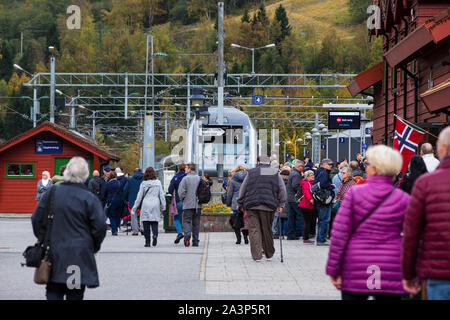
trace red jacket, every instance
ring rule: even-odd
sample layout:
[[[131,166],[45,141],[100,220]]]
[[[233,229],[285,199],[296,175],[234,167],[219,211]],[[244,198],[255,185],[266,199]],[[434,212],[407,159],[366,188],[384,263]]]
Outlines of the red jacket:
[[[402,268],[403,278],[409,280],[414,278],[418,275],[422,279],[443,279],[450,280],[450,158],[442,161],[438,167],[434,172],[425,174],[421,176],[415,181],[405,217],[404,224],[404,237],[402,243]]]
[[[304,179],[300,181],[300,184],[302,189],[303,197],[300,202],[298,206],[306,208],[312,210],[314,209],[314,205],[312,204],[310,200],[313,199],[310,189],[313,184],[314,183],[306,179]]]

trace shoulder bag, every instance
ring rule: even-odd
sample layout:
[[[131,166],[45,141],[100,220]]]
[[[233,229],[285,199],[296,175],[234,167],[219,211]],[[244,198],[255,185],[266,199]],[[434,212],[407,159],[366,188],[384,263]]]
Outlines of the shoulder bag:
[[[346,185],[351,181],[349,179],[342,187],[342,188],[340,192],[336,197],[336,201],[333,205],[332,210],[335,212],[337,212],[340,206],[341,200],[340,202],[339,198],[342,194],[345,189]]]
[[[28,246],[22,254],[25,259],[25,263],[21,263],[22,266],[32,267],[37,268],[40,266],[41,262],[45,255],[45,249],[44,244],[45,238],[39,238],[35,245],[31,246]],[[49,207],[48,202],[45,209],[45,215],[47,218],[46,224],[48,224],[49,211]],[[53,192],[52,190],[57,186],[53,186],[49,192],[49,197],[46,201],[50,201]]]
[[[382,200],[379,204],[370,211],[364,218],[360,220],[352,230],[350,234],[351,235],[357,230],[359,226],[373,214],[382,204],[386,201],[396,188],[394,187]]]
[[[49,197],[50,204],[46,206],[50,208],[48,208],[48,218],[46,232],[43,244],[44,250],[44,256],[38,268],[36,268],[34,275],[34,282],[37,284],[48,284],[50,279],[51,271],[51,263],[49,259],[50,245],[50,241],[53,222],[54,216],[54,187],[51,188],[51,193]]]
[[[142,198],[140,203],[136,209],[136,213],[139,209],[140,211],[144,200],[146,196],[146,195],[150,189],[152,187],[149,187],[145,192],[143,197]]]

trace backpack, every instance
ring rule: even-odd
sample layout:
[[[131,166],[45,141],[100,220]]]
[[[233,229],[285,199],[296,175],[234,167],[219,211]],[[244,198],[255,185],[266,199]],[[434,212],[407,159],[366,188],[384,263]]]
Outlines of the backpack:
[[[311,188],[312,195],[314,199],[315,200],[321,205],[326,206],[330,204],[333,199],[333,195],[331,191],[320,187],[320,182],[314,184]]]
[[[211,194],[210,187],[209,183],[200,178],[199,184],[196,191],[196,194],[198,201],[199,204],[205,204],[209,202],[211,198]]]
[[[300,187],[294,196],[296,202],[299,203],[300,203],[300,202],[303,197],[302,187],[300,185]]]

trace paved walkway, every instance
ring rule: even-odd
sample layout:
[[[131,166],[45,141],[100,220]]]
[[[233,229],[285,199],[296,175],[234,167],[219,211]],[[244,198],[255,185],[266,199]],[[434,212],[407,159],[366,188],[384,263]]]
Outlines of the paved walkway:
[[[298,241],[283,241],[284,263],[280,262],[279,240],[275,240],[276,252],[273,261],[254,262],[251,258],[249,246],[244,244],[236,245],[234,233],[201,233],[200,238],[200,246],[185,248],[182,244],[174,245],[175,234],[160,233],[157,247],[145,248],[143,235],[137,237],[120,233],[118,237],[113,237],[108,233],[101,250],[96,256],[100,280],[100,287],[86,290],[85,299],[195,299],[217,300],[236,299],[339,299],[339,293],[331,284],[324,272],[328,248],[304,245]],[[33,284],[33,268],[20,267],[23,249],[35,242],[29,219],[0,219],[0,299],[45,299],[45,287]]]

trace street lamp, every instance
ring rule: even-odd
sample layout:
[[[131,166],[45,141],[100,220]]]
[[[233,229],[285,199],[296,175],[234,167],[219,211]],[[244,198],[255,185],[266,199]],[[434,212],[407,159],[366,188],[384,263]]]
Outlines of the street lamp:
[[[54,110],[55,112],[55,51],[56,53],[55,47],[49,45],[48,49],[51,54],[50,63],[51,67],[51,71],[50,92],[50,122],[54,123],[55,121]]]
[[[299,142],[303,141],[303,139],[299,138],[296,140],[295,139],[294,146],[294,151],[295,159],[297,159],[296,154],[296,143]]]
[[[275,45],[274,43],[270,44],[260,47],[254,48],[250,48],[236,44],[232,43],[231,46],[232,47],[236,48],[240,48],[244,49],[249,50],[252,52],[252,74],[255,74],[254,69],[254,54],[255,50],[257,50],[267,48],[275,47]]]

